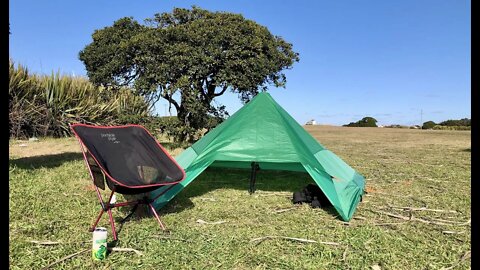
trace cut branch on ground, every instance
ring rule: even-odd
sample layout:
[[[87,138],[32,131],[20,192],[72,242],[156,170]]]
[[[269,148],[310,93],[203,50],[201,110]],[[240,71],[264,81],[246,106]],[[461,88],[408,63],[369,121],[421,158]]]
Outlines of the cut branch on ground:
[[[141,251],[131,248],[126,248],[114,247],[110,247],[112,248],[107,248],[108,250],[112,252],[112,251],[125,252],[135,252],[137,255],[142,256],[143,256],[143,253]]]
[[[424,207],[417,208],[415,207],[405,207],[393,206],[389,205],[390,208],[395,209],[409,211],[426,211],[435,212],[452,213],[460,213],[454,210],[435,209],[431,209]]]
[[[383,211],[368,209],[369,210],[375,213],[381,214],[396,218],[401,219],[408,221],[416,221],[421,222],[427,224],[443,225],[452,226],[454,225],[461,226],[469,225],[471,223],[471,219],[465,222],[455,222],[443,220],[437,221],[431,220],[427,220],[419,218],[414,217],[410,211],[410,217],[408,217]]]
[[[455,231],[451,231],[445,230],[447,231],[442,231],[442,233],[447,234],[462,234],[466,232],[464,231],[458,231],[460,232]]]
[[[296,209],[298,207],[290,207],[292,208],[288,208],[278,209],[274,210],[273,213],[281,213],[292,210]]]
[[[262,237],[254,238],[249,241],[252,242],[256,242],[257,245],[266,240],[273,239],[282,239],[299,242],[306,243],[318,243],[328,245],[339,246],[340,244],[335,242],[331,242],[319,241],[307,239],[291,237],[277,236],[264,236]]]
[[[213,225],[225,223],[227,221],[221,220],[222,221],[208,222],[201,219],[199,219],[195,221],[198,222],[196,223],[203,224]]]
[[[71,258],[88,251],[89,249],[85,249],[78,252],[71,254],[60,259],[54,262],[43,268],[42,269],[42,270],[51,269],[49,268],[59,263]]]

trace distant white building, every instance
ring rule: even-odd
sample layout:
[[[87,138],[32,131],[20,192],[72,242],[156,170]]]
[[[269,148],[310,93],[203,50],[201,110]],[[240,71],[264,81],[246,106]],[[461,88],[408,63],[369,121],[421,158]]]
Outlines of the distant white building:
[[[316,125],[316,121],[313,119],[311,120],[306,122],[306,125]]]

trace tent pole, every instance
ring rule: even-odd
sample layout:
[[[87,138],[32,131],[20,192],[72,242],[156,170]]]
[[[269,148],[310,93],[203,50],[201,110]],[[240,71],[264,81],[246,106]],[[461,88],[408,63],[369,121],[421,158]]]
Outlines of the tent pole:
[[[259,163],[253,162],[251,164],[252,171],[251,169],[250,185],[249,189],[249,193],[252,194],[255,192],[255,186],[256,176],[257,172],[260,168],[258,164]]]

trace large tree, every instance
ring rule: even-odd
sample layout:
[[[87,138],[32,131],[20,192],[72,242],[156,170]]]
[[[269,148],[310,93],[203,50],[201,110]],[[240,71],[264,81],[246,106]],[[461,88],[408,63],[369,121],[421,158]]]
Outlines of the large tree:
[[[282,71],[291,68],[294,62],[299,62],[299,55],[292,50],[292,45],[279,36],[275,36],[265,27],[245,18],[241,15],[224,12],[211,12],[194,6],[190,9],[176,8],[170,13],[156,14],[141,24],[130,17],[120,18],[111,26],[95,31],[92,36],[94,40],[80,52],[79,57],[85,64],[88,76],[96,84],[116,87],[128,85],[141,93],[152,106],[162,97],[175,107],[178,117],[184,125],[197,129],[207,127],[209,116],[222,117],[226,113],[223,106],[215,106],[213,100],[228,91],[238,94],[240,99],[246,102],[262,90],[266,90],[269,85],[285,87],[286,77]]]

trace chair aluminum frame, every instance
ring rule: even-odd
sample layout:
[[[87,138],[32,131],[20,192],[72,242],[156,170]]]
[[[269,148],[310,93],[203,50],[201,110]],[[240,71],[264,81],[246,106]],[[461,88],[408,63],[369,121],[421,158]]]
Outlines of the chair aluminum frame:
[[[115,191],[114,187],[107,201],[104,201],[100,191],[97,185],[95,185],[95,178],[90,165],[87,157],[87,153],[91,155],[97,165],[101,170],[105,178],[112,178],[109,174],[105,172],[102,166],[99,166],[98,162],[94,156],[89,152],[87,148],[83,143],[81,139],[77,134],[72,128],[73,132],[78,140],[83,156],[85,163],[90,175],[101,206],[101,209],[93,225],[89,229],[90,233],[94,231],[104,213],[107,212],[109,216],[109,222],[111,226],[114,241],[118,240],[117,232],[115,226],[115,224],[112,213],[111,209],[118,207],[131,206],[135,207],[138,205],[147,204],[164,232],[166,228],[152,204],[159,197],[183,180],[183,178],[180,180],[170,184],[170,186],[164,190],[162,192],[152,199],[145,197],[139,200],[122,202],[118,203],[110,203]],[[158,188],[159,188],[166,185],[159,185]],[[137,125],[130,125],[133,126],[139,126]],[[105,127],[98,127],[101,128],[107,128]]]

